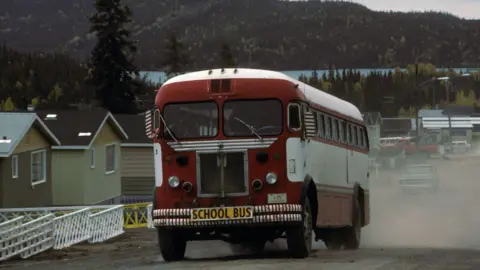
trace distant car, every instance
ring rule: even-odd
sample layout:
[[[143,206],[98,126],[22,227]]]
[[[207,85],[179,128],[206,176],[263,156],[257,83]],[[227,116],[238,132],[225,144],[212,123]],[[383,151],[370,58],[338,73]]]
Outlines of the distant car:
[[[470,151],[471,147],[471,143],[470,145],[467,141],[453,141],[452,143],[453,149],[453,153],[465,153],[469,151]]]
[[[436,143],[430,142],[426,140],[420,140],[417,147],[417,145],[414,138],[407,138],[402,140],[401,139],[400,143],[405,151],[405,154],[413,154],[417,152],[417,148],[418,146],[418,150],[429,155],[437,154],[438,152],[438,147]]]
[[[433,165],[429,164],[420,164],[416,165],[408,165],[404,168],[403,172],[398,181],[401,188],[405,191],[436,191],[438,187],[439,183],[438,176],[436,169]]]

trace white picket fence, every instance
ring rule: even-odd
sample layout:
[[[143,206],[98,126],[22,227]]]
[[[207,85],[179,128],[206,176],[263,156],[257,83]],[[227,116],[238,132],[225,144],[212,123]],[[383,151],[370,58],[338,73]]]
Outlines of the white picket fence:
[[[35,208],[13,209],[0,209],[0,262],[18,256],[24,259],[52,248],[55,249],[62,249],[87,240],[90,243],[98,243],[112,238],[124,233],[123,226],[123,205],[108,206],[80,207]]]

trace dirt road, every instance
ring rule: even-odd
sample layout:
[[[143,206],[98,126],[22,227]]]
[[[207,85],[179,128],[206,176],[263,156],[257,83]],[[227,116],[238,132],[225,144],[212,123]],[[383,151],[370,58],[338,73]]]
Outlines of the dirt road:
[[[371,224],[363,230],[362,249],[355,251],[327,251],[322,243],[314,243],[315,251],[308,259],[300,260],[289,259],[285,251],[285,242],[279,241],[268,245],[265,253],[260,256],[233,256],[227,244],[219,242],[193,242],[188,245],[187,260],[175,263],[165,263],[159,254],[155,239],[156,235],[154,231],[146,229],[132,230],[111,242],[97,245],[77,245],[66,251],[56,251],[42,254],[29,261],[10,261],[0,264],[0,268],[17,269],[26,267],[43,270],[67,269],[71,270],[98,269],[136,269],[140,270],[187,269],[292,269],[350,270],[378,270],[440,269],[444,270],[457,269],[480,269],[480,216],[476,207],[480,185],[480,159],[471,158],[466,160],[431,161],[437,165],[441,179],[438,192],[433,194],[423,194],[407,195],[400,192],[393,181],[387,181],[396,175],[382,172],[376,179],[372,179],[371,188]]]

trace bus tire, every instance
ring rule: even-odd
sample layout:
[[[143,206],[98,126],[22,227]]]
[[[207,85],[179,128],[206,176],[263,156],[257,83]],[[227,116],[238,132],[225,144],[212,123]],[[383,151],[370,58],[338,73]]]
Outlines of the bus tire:
[[[167,229],[157,228],[157,232],[158,242],[161,254],[163,258],[166,262],[177,261],[183,260],[185,255],[186,247],[186,241],[180,232],[175,230]]]
[[[343,246],[344,243],[341,232],[341,229],[333,229],[328,235],[324,242],[327,249],[332,250],[340,250]]]
[[[361,231],[362,223],[360,207],[358,200],[354,198],[352,218],[352,226],[348,226],[345,230],[345,237],[344,248],[350,250],[355,250],[359,248],[361,240]]]
[[[288,249],[293,258],[304,258],[308,257],[311,251],[312,247],[313,227],[312,210],[310,202],[307,196],[303,205],[302,223],[291,228],[287,229],[287,243]]]

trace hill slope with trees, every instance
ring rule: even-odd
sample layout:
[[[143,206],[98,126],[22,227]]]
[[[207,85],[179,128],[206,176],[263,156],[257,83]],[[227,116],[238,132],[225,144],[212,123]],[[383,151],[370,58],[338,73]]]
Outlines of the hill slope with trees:
[[[347,2],[326,2],[322,1],[292,2],[273,0],[123,0],[133,10],[132,37],[138,41],[138,54],[136,63],[141,70],[156,70],[161,66],[164,43],[169,35],[174,34],[183,41],[191,57],[190,68],[196,69],[219,65],[222,44],[228,44],[239,65],[285,70],[300,69],[321,69],[333,66],[338,68],[359,67],[363,68],[404,66],[409,63],[429,62],[439,67],[477,67],[480,62],[480,20],[464,20],[445,13],[412,13],[374,12],[361,5]],[[94,11],[93,0],[1,0],[0,5],[0,42],[23,51],[61,51],[71,53],[83,59],[87,57],[95,42],[94,35],[88,33],[90,25],[88,18]]]

